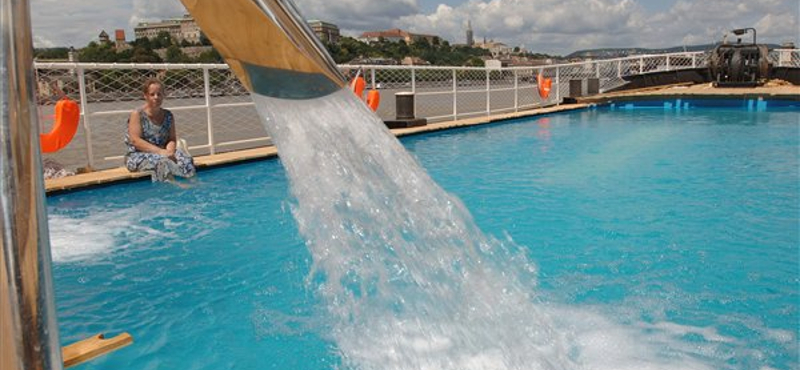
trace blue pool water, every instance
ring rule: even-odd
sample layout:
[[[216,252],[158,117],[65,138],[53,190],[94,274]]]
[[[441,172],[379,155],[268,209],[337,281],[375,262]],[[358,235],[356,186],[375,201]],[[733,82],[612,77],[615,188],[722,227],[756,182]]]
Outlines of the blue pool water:
[[[535,299],[570,346],[570,354],[586,369],[649,368],[643,364],[679,364],[698,369],[798,369],[800,282],[800,195],[799,180],[800,112],[791,108],[759,111],[728,107],[678,110],[600,108],[402,139],[403,143],[443,188],[463,200],[484,233],[523,246],[538,270]],[[292,216],[293,202],[280,161],[264,161],[204,171],[189,191],[168,185],[138,182],[47,197],[61,343],[69,343],[97,333],[131,332],[135,344],[81,366],[85,369],[333,369],[344,366],[313,277],[309,277],[312,258]]]

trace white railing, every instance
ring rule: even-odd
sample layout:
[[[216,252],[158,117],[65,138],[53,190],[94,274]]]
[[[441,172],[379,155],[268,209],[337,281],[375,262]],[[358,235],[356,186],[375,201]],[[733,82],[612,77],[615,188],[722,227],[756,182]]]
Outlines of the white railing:
[[[166,105],[175,113],[180,136],[186,140],[193,155],[201,155],[267,145],[270,141],[259,119],[250,96],[226,64],[116,64],[88,63],[39,63],[35,64],[39,110],[43,131],[49,130],[51,124],[47,118],[59,96],[58,89],[81,104],[81,127],[70,145],[56,153],[45,155],[71,169],[87,165],[97,169],[119,166],[125,149],[122,141],[129,112],[142,104],[141,83],[148,77],[159,77],[165,84],[167,95]],[[415,94],[415,115],[433,121],[455,120],[467,117],[517,111],[557,104],[565,97],[576,95],[575,89],[580,89],[580,95],[602,93],[625,85],[629,76],[666,71],[701,68],[707,66],[708,56],[704,51],[640,56],[566,64],[492,69],[488,68],[413,66],[339,65],[339,69],[350,78],[360,71],[370,88],[380,89],[382,97],[377,114],[384,120],[394,119],[396,113],[394,92],[411,92]],[[773,65],[800,68],[800,50],[775,50],[769,55]],[[554,81],[548,98],[542,98],[538,92],[537,78],[539,74]]]

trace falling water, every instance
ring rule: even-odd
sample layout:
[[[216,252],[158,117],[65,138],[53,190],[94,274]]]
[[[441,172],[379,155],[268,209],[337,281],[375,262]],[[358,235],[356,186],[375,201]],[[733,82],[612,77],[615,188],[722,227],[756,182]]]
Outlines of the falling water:
[[[677,325],[656,326],[640,323],[620,324],[587,309],[544,304],[536,295],[536,268],[523,249],[509,240],[498,240],[482,233],[461,201],[440,188],[379,120],[347,89],[315,100],[285,100],[253,95],[258,111],[277,146],[296,201],[291,209],[314,260],[309,282],[325,302],[333,338],[346,369],[461,369],[605,369],[710,369],[719,344],[728,341],[708,328],[690,328]],[[703,337],[711,344],[687,343],[682,339],[688,331]]]
[[[297,203],[292,210],[314,259],[312,275],[333,319],[334,337],[346,365],[366,369],[572,369],[563,342],[535,303],[536,267],[515,244],[486,236],[478,229],[469,212],[459,200],[439,187],[385,127],[381,121],[346,89],[330,96],[310,101],[288,101],[254,95],[257,108],[277,146]]]

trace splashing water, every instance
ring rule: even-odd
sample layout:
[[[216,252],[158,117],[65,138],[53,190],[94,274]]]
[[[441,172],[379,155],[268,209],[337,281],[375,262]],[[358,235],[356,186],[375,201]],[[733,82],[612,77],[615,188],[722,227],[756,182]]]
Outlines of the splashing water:
[[[366,369],[485,369],[489,368],[559,369],[569,362],[562,340],[549,324],[544,314],[533,304],[536,268],[515,245],[498,241],[482,234],[461,202],[440,188],[371,112],[346,89],[332,96],[312,101],[280,101],[254,95],[259,111],[278,148],[297,201],[293,213],[314,257],[314,274],[334,320],[334,336],[346,364]]]
[[[593,315],[570,315],[575,321],[558,316],[566,312],[536,300],[536,268],[517,244],[483,235],[462,203],[439,187],[379,120],[347,89],[320,99],[291,101],[253,95],[257,108],[280,153],[296,202],[292,211],[314,259],[310,281],[325,300],[334,339],[346,368],[372,369],[668,369],[682,362],[681,368],[707,369],[701,362],[674,357],[658,360],[658,351],[647,348],[636,336],[609,324],[597,325],[605,320]]]

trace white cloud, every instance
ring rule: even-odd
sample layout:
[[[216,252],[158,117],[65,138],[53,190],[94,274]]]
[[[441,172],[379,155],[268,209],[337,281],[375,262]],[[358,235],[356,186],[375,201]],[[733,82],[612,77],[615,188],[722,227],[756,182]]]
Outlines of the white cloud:
[[[128,25],[132,28],[141,22],[148,21],[158,21],[165,18],[173,18],[181,16],[187,12],[181,2],[177,0],[165,1],[143,0],[132,0],[132,12],[129,19]]]
[[[32,30],[35,46],[68,46],[83,47],[91,41],[96,40],[100,32],[104,30],[112,36],[115,29],[127,29],[127,20],[131,13],[130,1],[114,0],[91,0],[69,1],[43,0],[30,0]]]
[[[624,47],[649,47],[654,48],[690,44],[703,44],[718,41],[728,29],[754,26],[758,29],[759,41],[777,43],[798,38],[798,2],[794,0],[749,0],[746,4],[733,2],[729,0],[677,1],[669,8],[660,12],[649,11],[640,0],[500,0],[479,1],[473,0],[454,7],[439,6],[432,14],[417,14],[400,18],[392,25],[420,32],[436,33],[455,43],[464,43],[466,19],[471,19],[476,38],[486,37],[512,45],[527,45],[529,50],[563,54],[583,48]]]
[[[437,0],[296,0],[299,9],[306,18],[323,20],[337,24],[346,35],[358,36],[362,31],[401,28],[415,32],[440,35],[452,43],[464,43],[467,20],[471,20],[476,39],[488,38],[503,42],[511,46],[524,45],[531,51],[565,54],[581,48],[620,47],[661,47],[688,44],[708,43],[719,40],[724,32],[734,28],[757,27],[759,42],[779,43],[785,41],[799,42],[800,1],[794,0],[752,0],[744,1],[718,0],[663,0],[655,11],[651,0],[465,0],[459,4],[456,0],[445,0],[429,13],[423,13],[419,1]],[[114,29],[125,29],[129,39],[133,38],[133,26],[140,21],[165,19],[182,15],[185,11],[179,0],[31,0],[34,39],[37,46],[70,46],[81,47],[96,39],[102,29],[111,34]]]
[[[417,13],[420,11],[416,0],[384,0],[380,1],[364,0],[296,0],[296,4],[302,15],[308,19],[316,19],[333,22],[343,29],[351,29],[365,31],[387,29],[397,18]]]

